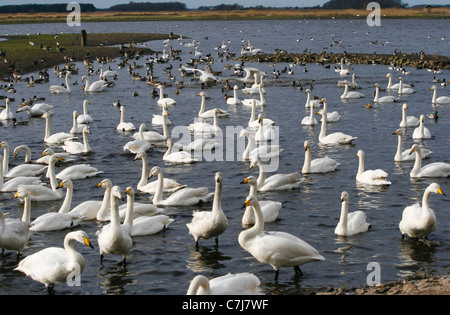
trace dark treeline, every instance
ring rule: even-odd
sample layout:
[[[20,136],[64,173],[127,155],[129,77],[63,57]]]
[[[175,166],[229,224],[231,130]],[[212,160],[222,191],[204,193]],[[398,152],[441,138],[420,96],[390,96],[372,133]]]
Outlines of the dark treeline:
[[[374,1],[370,0],[331,0],[327,2],[321,7],[324,9],[346,9],[350,8],[355,9],[366,9],[368,4]],[[405,8],[408,4],[403,4],[401,0],[375,0],[380,6],[382,8]]]
[[[178,2],[150,3],[152,2],[130,2],[127,4],[123,4],[115,5],[109,8],[108,11],[165,11],[183,11],[187,10],[186,4]]]
[[[48,12],[68,12],[67,7],[68,3],[62,3],[60,4],[36,4],[14,5],[8,5],[0,6],[0,13],[25,13]],[[86,12],[93,12],[97,11],[96,7],[92,4],[85,4],[81,3],[80,5],[81,11]]]

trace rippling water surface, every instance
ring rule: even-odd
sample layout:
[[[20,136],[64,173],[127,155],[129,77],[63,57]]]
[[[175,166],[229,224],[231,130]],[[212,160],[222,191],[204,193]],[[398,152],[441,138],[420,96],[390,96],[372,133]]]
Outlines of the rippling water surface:
[[[395,163],[393,159],[397,145],[397,137],[393,135],[401,119],[401,104],[408,103],[408,115],[418,116],[436,111],[441,115],[439,121],[424,119],[433,137],[420,143],[434,152],[424,163],[450,162],[449,114],[450,105],[431,105],[433,78],[445,79],[448,73],[438,74],[424,70],[408,69],[412,74],[403,76],[406,83],[414,83],[415,94],[402,96],[399,103],[379,105],[373,104],[374,82],[385,88],[387,84],[386,73],[391,72],[396,80],[401,74],[383,65],[352,65],[364,98],[346,101],[339,99],[344,89],[335,85],[340,78],[333,69],[314,64],[295,67],[293,76],[283,72],[276,80],[272,70],[282,70],[290,64],[245,63],[267,72],[266,93],[267,106],[256,110],[278,122],[280,133],[279,143],[284,148],[277,173],[300,171],[304,157],[303,141],[311,141],[313,158],[327,155],[341,163],[337,171],[332,173],[307,175],[301,189],[261,194],[261,198],[283,202],[278,221],[266,225],[266,230],[280,230],[294,234],[312,245],[325,257],[326,261],[303,265],[304,277],[296,278],[291,267],[282,269],[278,281],[274,281],[274,272],[270,266],[259,263],[238,245],[238,236],[241,231],[242,206],[249,188],[239,183],[248,175],[257,175],[257,170],[250,171],[247,163],[236,161],[203,161],[187,166],[168,165],[162,161],[163,151],[158,149],[149,154],[149,167],[160,165],[167,176],[191,187],[207,186],[214,191],[214,172],[221,171],[224,177],[222,206],[229,220],[229,227],[219,239],[219,248],[215,247],[214,240],[201,240],[198,251],[186,226],[196,209],[209,210],[211,203],[196,207],[165,207],[165,212],[175,220],[167,230],[152,236],[136,237],[125,268],[121,266],[119,256],[108,256],[101,266],[95,232],[104,224],[95,221],[85,222],[80,228],[89,234],[96,249],[77,245],[86,260],[81,287],[55,286],[59,294],[185,294],[191,279],[197,274],[215,277],[231,272],[251,272],[259,277],[264,294],[283,294],[300,293],[323,287],[352,287],[364,285],[371,270],[366,270],[370,262],[380,263],[382,283],[419,271],[445,273],[449,262],[449,178],[411,180],[409,176],[413,163]],[[392,53],[396,49],[410,53],[422,50],[426,53],[447,55],[449,47],[447,36],[449,20],[382,20],[382,27],[368,27],[364,20],[298,21],[166,22],[87,23],[82,25],[89,33],[110,31],[174,33],[200,41],[199,50],[216,58],[216,48],[225,41],[232,52],[239,54],[242,40],[271,53],[278,48],[293,52],[311,51]],[[126,69],[120,69],[115,86],[99,94],[85,94],[81,89],[81,76],[87,72],[81,63],[76,63],[81,73],[72,76],[71,83],[78,82],[70,95],[50,95],[48,85],[64,83],[50,70],[50,83],[27,87],[26,82],[16,82],[16,94],[0,93],[17,99],[12,105],[14,111],[22,98],[28,99],[34,95],[43,96],[55,109],[51,124],[51,132],[70,131],[73,109],[82,112],[83,99],[90,100],[89,112],[94,118],[89,139],[94,153],[79,157],[75,163],[89,163],[104,172],[101,176],[74,182],[73,206],[87,199],[101,199],[104,190],[95,186],[104,178],[109,178],[124,191],[129,184],[135,187],[141,176],[141,161],[122,149],[132,134],[115,131],[121,113],[111,104],[119,99],[126,108],[126,119],[138,126],[144,122],[153,130],[161,131],[160,127],[150,125],[152,116],[161,112],[146,83],[132,80]],[[327,98],[330,110],[337,110],[342,116],[341,121],[329,124],[328,132],[341,131],[358,137],[353,146],[323,146],[318,144],[320,126],[308,127],[300,124],[301,119],[310,113],[305,109],[306,93],[290,83],[297,81],[314,82],[312,95]],[[404,207],[421,201],[424,189],[434,180],[440,184],[447,196],[432,195],[430,203],[438,218],[438,226],[426,242],[402,240],[398,226]],[[179,46],[177,41],[172,41],[173,46],[182,50],[182,61],[173,61],[175,79],[184,82],[185,87],[175,96],[176,85],[166,87],[166,93],[177,101],[177,105],[168,109],[172,126],[185,126],[193,122],[199,109],[201,86],[198,81],[180,77],[177,67],[192,57],[193,49]],[[22,162],[22,156],[12,159],[12,151],[17,145],[26,144],[32,149],[32,159],[37,159],[44,149],[44,119],[32,118],[26,126],[14,126],[8,123],[0,127],[1,140],[8,142],[11,148],[10,167]],[[1,256],[0,289],[1,294],[45,294],[43,286],[20,273],[13,271],[18,261],[14,253],[7,251]],[[364,210],[372,227],[369,232],[351,237],[340,238],[333,233],[340,214],[340,195],[344,189],[350,194],[350,211]],[[246,126],[250,115],[247,107],[226,105],[221,87],[223,82],[206,90],[210,96],[206,108],[220,107],[229,111],[232,115],[219,121],[220,126]],[[354,181],[359,162],[356,153],[360,148],[366,152],[366,169],[381,168],[388,172],[393,185],[383,188],[363,187]],[[79,29],[57,24],[1,25],[0,34],[29,33],[79,32]],[[61,246],[67,230],[53,232],[35,233],[22,255],[28,255],[49,246]],[[15,218],[21,217],[22,205],[9,193],[1,193],[0,208]],[[32,203],[32,219],[49,211],[57,211],[63,201]],[[235,79],[232,70],[224,70],[227,64],[234,65],[234,61],[216,59],[211,68],[222,73],[221,78]],[[155,74],[161,80],[171,83],[162,71],[168,64],[154,64]],[[412,147],[412,130],[408,128],[403,143],[404,149]],[[165,48],[161,40],[147,43],[150,48],[161,51]],[[151,195],[139,194],[136,201],[151,202]],[[438,95],[449,95],[448,89],[438,84]],[[28,120],[26,113],[15,113],[19,121]],[[342,40],[342,44],[331,44],[333,40]],[[110,66],[116,71],[118,60]],[[141,59],[136,61],[143,66],[146,60]],[[374,105],[370,110],[364,106],[369,103]],[[240,99],[249,97],[238,92]],[[67,165],[59,165],[57,171],[61,170]],[[145,68],[138,71],[144,76]],[[368,43],[377,40],[378,45]]]

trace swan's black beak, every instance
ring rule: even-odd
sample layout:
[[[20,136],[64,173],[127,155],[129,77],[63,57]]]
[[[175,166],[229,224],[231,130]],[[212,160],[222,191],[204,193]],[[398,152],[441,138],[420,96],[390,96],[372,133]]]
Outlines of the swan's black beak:
[[[240,184],[244,184],[248,183],[248,179],[244,179],[241,183],[240,181]]]
[[[92,244],[89,239],[90,238],[84,238],[84,243],[91,248],[94,249],[93,245]]]
[[[244,205],[240,208],[243,209],[249,206],[250,204],[250,200],[246,200],[244,204]]]

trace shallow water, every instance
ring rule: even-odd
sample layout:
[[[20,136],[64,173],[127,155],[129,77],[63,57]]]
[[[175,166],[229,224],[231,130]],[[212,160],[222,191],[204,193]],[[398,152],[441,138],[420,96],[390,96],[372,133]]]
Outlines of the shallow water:
[[[402,96],[400,103],[380,105],[368,109],[364,106],[373,100],[374,83],[387,86],[386,73],[392,72],[395,80],[401,74],[382,65],[352,65],[364,98],[345,102],[340,99],[343,88],[335,86],[340,77],[334,71],[315,64],[295,67],[293,76],[284,72],[277,80],[272,74],[273,69],[281,70],[290,64],[270,64],[245,63],[267,72],[267,107],[257,109],[278,123],[280,134],[279,143],[284,148],[277,173],[300,171],[304,156],[303,141],[311,141],[313,158],[327,155],[341,163],[337,171],[332,173],[307,175],[301,189],[261,194],[264,199],[281,201],[283,205],[278,221],[266,225],[266,230],[281,230],[298,236],[316,248],[327,260],[302,266],[304,277],[296,278],[291,267],[282,269],[278,281],[274,281],[274,271],[270,266],[259,263],[239,246],[237,239],[241,230],[242,206],[248,192],[248,186],[239,184],[247,175],[257,175],[257,170],[250,171],[247,163],[239,162],[235,151],[232,160],[203,161],[187,166],[168,165],[162,161],[163,150],[155,149],[149,156],[149,167],[160,165],[167,176],[191,187],[207,186],[213,192],[215,172],[220,171],[224,177],[222,206],[229,220],[229,228],[219,239],[219,248],[215,247],[214,240],[201,240],[199,251],[195,250],[194,241],[186,226],[196,209],[209,210],[211,203],[196,207],[165,207],[165,212],[175,220],[166,231],[150,236],[134,238],[135,244],[127,259],[128,265],[122,269],[119,256],[106,256],[103,267],[100,263],[95,233],[103,224],[95,221],[85,222],[80,228],[89,233],[96,250],[80,245],[76,246],[87,260],[80,287],[56,286],[57,294],[185,294],[191,280],[198,272],[212,278],[231,272],[252,272],[260,278],[264,294],[282,294],[301,293],[323,287],[352,287],[364,285],[371,271],[366,268],[371,261],[380,264],[382,283],[422,270],[445,273],[449,262],[449,178],[412,180],[408,177],[413,163],[395,163],[393,159],[397,145],[397,137],[393,135],[401,119],[401,103],[408,103],[408,115],[418,116],[436,111],[441,115],[438,121],[424,119],[434,138],[421,142],[434,153],[423,163],[450,162],[450,142],[448,129],[449,105],[431,105],[433,77],[446,78],[447,73],[435,74],[426,70],[406,69],[413,74],[403,76],[405,83],[414,83],[415,94]],[[278,48],[293,52],[326,50],[336,52],[391,52],[395,49],[445,55],[448,51],[448,41],[442,40],[449,25],[448,20],[416,21],[383,20],[380,28],[370,28],[361,20],[330,20],[323,21],[178,22],[100,23],[82,24],[88,32],[109,32],[112,28],[125,32],[174,32],[200,41],[200,51],[215,54],[215,47],[230,39],[230,50],[239,54],[242,39],[267,52]],[[144,121],[151,130],[162,129],[151,125],[152,114],[160,114],[160,108],[146,83],[131,80],[126,69],[120,69],[115,86],[102,93],[86,95],[81,89],[81,76],[85,74],[83,64],[77,63],[81,74],[72,76],[71,82],[78,82],[70,96],[49,94],[49,84],[61,84],[63,79],[56,77],[50,68],[51,82],[30,88],[23,82],[16,83],[15,101],[12,105],[15,111],[21,98],[28,99],[34,95],[46,97],[46,102],[55,106],[51,127],[51,132],[68,131],[72,123],[72,110],[82,111],[83,99],[90,100],[89,112],[94,118],[89,139],[94,152],[75,161],[90,164],[105,172],[97,177],[74,182],[73,206],[87,199],[101,199],[104,190],[95,186],[104,178],[109,178],[124,191],[129,184],[135,187],[141,176],[141,161],[122,149],[131,136],[115,131],[120,117],[119,109],[110,105],[119,99],[126,108],[126,119],[137,126]],[[342,115],[341,122],[328,124],[328,132],[341,131],[358,137],[353,146],[323,146],[318,144],[320,126],[310,127],[300,125],[301,119],[310,113],[305,109],[306,93],[290,85],[293,80],[307,82],[315,79],[312,95],[328,98],[329,110],[336,110]],[[430,203],[438,218],[438,228],[429,237],[429,242],[402,240],[398,226],[403,208],[421,200],[424,189],[434,180],[440,184],[447,196],[432,195]],[[184,82],[185,88],[175,95],[176,86],[166,87],[166,93],[177,101],[177,105],[169,108],[170,128],[191,124],[199,109],[201,87],[198,81],[180,77],[177,69],[171,73]],[[44,119],[32,118],[26,126],[0,125],[1,140],[8,142],[11,148],[10,167],[22,162],[22,156],[12,159],[12,151],[17,145],[26,144],[32,149],[32,159],[37,159],[43,151]],[[44,286],[13,270],[18,262],[14,253],[7,251],[0,258],[0,293],[5,294],[45,294]],[[372,227],[368,233],[341,239],[333,234],[340,215],[340,195],[344,189],[350,194],[350,211],[364,210]],[[246,126],[250,115],[247,107],[226,105],[220,85],[205,89],[211,97],[207,102],[207,108],[222,107],[232,114],[218,122],[222,128]],[[381,168],[388,172],[392,185],[384,188],[362,187],[354,181],[358,165],[356,153],[360,148],[366,152],[366,169]],[[22,254],[27,255],[49,246],[61,246],[67,230],[35,234]],[[80,30],[59,24],[1,26],[0,33],[53,33],[56,25],[58,32],[76,32]],[[1,193],[0,208],[15,218],[21,217],[22,205],[8,193]],[[32,217],[58,209],[63,201],[32,203]],[[217,59],[211,68],[222,72],[221,77],[233,79],[233,70],[224,70],[226,64],[234,65],[234,61]],[[155,75],[166,82],[168,76],[161,71],[168,65],[155,63]],[[403,144],[404,149],[412,147],[412,128],[407,128]],[[148,47],[161,51],[165,48],[160,40],[148,43]],[[192,57],[192,50],[181,46],[183,62]],[[330,46],[332,38],[342,39],[344,47]],[[138,194],[137,201],[152,201],[149,194]],[[392,41],[384,46],[368,44],[377,39],[381,42]],[[447,88],[439,86],[438,95],[448,95]],[[17,120],[27,120],[26,113],[16,113]],[[238,92],[240,99],[249,97]],[[141,59],[136,62],[143,65],[145,60]],[[173,62],[174,70],[180,62]],[[115,70],[117,62],[110,65]]]

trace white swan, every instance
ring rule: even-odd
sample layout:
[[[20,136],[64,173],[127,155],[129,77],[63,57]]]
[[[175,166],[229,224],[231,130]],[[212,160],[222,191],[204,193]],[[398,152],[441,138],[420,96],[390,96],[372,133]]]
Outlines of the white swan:
[[[341,117],[338,111],[334,111],[330,112],[328,110],[328,103],[326,98],[322,98],[320,101],[321,104],[323,104],[323,108],[327,113],[327,123],[339,121]]]
[[[104,80],[105,79],[112,78],[116,78],[118,74],[117,71],[114,71],[109,68],[105,71],[104,72],[103,67],[104,66],[100,65],[100,69],[101,71],[99,75],[99,78]]]
[[[163,201],[162,196],[164,185],[164,176],[162,170],[156,166],[152,168],[150,174],[150,178],[153,176],[158,176],[157,183],[157,189],[153,198],[153,204],[159,206],[157,205],[176,206],[192,206],[197,204],[206,202],[210,201],[213,197],[215,193],[209,193],[207,187],[193,188],[186,187],[173,193],[165,199]]]
[[[255,140],[258,141],[263,141],[263,142],[272,140],[276,139],[277,135],[277,129],[276,129],[271,125],[265,125],[263,116],[260,112],[260,114],[258,114],[258,119],[259,125],[257,130],[255,134]]]
[[[282,206],[281,202],[266,200],[259,200],[264,222],[267,223],[274,222],[278,218],[279,212]],[[254,210],[252,206],[247,206],[241,221],[243,226],[246,226],[255,224],[255,214]],[[248,184],[250,187],[249,195],[257,195],[257,179],[253,176],[249,176],[243,180],[240,184]]]
[[[98,234],[98,242],[100,253],[100,260],[102,265],[103,263],[104,254],[110,254],[121,255],[123,264],[126,265],[126,257],[129,251],[132,249],[133,243],[131,236],[131,232],[127,226],[121,224],[119,215],[118,198],[122,199],[122,195],[119,186],[114,186],[111,191],[111,199],[110,203],[111,207],[111,222],[102,228]]]
[[[220,109],[216,108],[213,111],[214,115],[213,124],[208,123],[203,121],[196,121],[188,126],[188,128],[191,132],[198,133],[207,133],[205,134],[217,133],[221,132],[221,128],[219,126],[218,117],[220,113],[222,113]]]
[[[99,171],[97,168],[93,167],[88,164],[76,164],[78,165],[73,165],[66,168],[61,171],[57,174],[56,173],[56,178],[62,180],[68,179],[75,180],[79,180],[87,178],[96,176],[99,174],[103,173],[103,171]]]
[[[72,127],[70,131],[71,134],[80,134],[83,132],[83,128],[86,126],[83,124],[78,124],[77,120],[78,114],[78,112],[77,111],[73,111],[73,122]]]
[[[412,88],[408,87],[404,87],[404,85],[402,83],[402,79],[403,78],[399,77],[400,85],[399,84],[398,94],[400,95],[407,94],[411,94],[415,93],[415,90]]]
[[[399,126],[403,128],[412,127],[416,127],[420,125],[420,121],[417,117],[413,116],[409,116],[407,115],[407,111],[408,107],[406,103],[402,105],[402,119],[399,125]]]
[[[353,99],[360,98],[364,97],[364,94],[359,92],[351,91],[349,91],[349,88],[348,83],[344,83],[345,88],[343,94],[341,95],[341,99]]]
[[[41,117],[45,119],[45,129],[44,142],[49,145],[59,145],[63,143],[67,140],[70,140],[75,138],[72,134],[64,132],[59,132],[54,134],[50,134],[50,125],[51,115],[48,113],[44,113]]]
[[[406,207],[403,211],[401,220],[399,223],[399,228],[402,234],[402,239],[406,235],[414,238],[425,237],[436,229],[437,221],[434,211],[429,207],[429,199],[432,192],[446,196],[445,195],[438,183],[432,183],[425,189],[422,200],[422,207],[419,203]]]
[[[138,137],[137,139],[129,141],[123,146],[123,150],[126,151],[130,151],[130,152],[135,154],[139,152],[145,152],[151,149],[152,148],[152,144],[148,141],[145,139],[144,132],[147,128],[146,124],[142,123],[139,128]],[[133,137],[134,139],[134,134]]]
[[[49,89],[50,93],[57,94],[70,94],[71,92],[71,90],[69,82],[69,78],[71,78],[68,72],[65,77],[65,86],[57,85],[51,85]]]
[[[317,158],[311,161],[311,148],[310,144],[308,140],[304,141],[305,152],[305,156],[304,163],[302,169],[302,174],[318,173],[322,173],[331,172],[335,171],[338,166],[341,165],[337,161],[326,156],[322,158]]]
[[[250,273],[241,273],[235,274],[227,273],[229,274],[208,280],[204,275],[197,275],[192,279],[186,294],[187,295],[257,295],[261,295],[261,290],[259,287],[260,281],[256,276]]]
[[[258,159],[252,161],[250,165],[250,170],[253,170],[257,165],[259,168],[259,173],[257,181],[257,190],[261,192],[270,191],[283,190],[287,190],[299,188],[301,184],[304,180],[299,172],[290,173],[286,174],[275,174],[267,178],[266,177],[264,166],[261,161]]]
[[[82,217],[84,221],[93,220],[97,218],[97,214],[102,210],[102,213],[109,212],[110,202],[110,195],[112,186],[112,182],[108,179],[103,179],[96,187],[102,187],[106,188],[104,195],[102,200],[87,200],[80,203],[69,211],[69,214],[76,215]],[[109,182],[110,185],[105,184]],[[103,221],[102,219],[98,221]]]
[[[376,103],[392,103],[397,101],[397,98],[393,96],[389,95],[386,95],[381,97],[379,96],[380,88],[378,84],[377,83],[373,86],[376,88],[375,96],[373,102]]]
[[[414,153],[416,154],[415,161],[413,168],[410,172],[410,178],[434,177],[450,177],[450,163],[438,162],[431,163],[422,167],[422,163],[421,148],[418,144],[414,144],[411,149],[410,154]]]
[[[166,117],[164,118],[165,112],[167,112],[167,111],[168,106],[166,105],[164,106],[162,106],[162,111],[161,115],[155,114],[152,115],[152,122],[151,120],[152,125],[163,125],[164,123],[164,119],[167,119],[166,120],[167,127],[168,126],[172,124],[169,118],[167,117]],[[169,114],[167,113],[166,115],[166,116]]]
[[[198,113],[198,117],[201,118],[214,118],[215,114],[215,109],[205,110],[206,104],[206,93],[202,91],[202,92],[199,93],[198,96],[201,96],[201,104],[200,109]],[[225,117],[229,116],[229,113],[226,111],[222,109],[219,109],[219,112],[218,117]]]
[[[44,113],[48,112],[49,114],[53,114],[53,109],[55,108],[51,105],[46,103],[37,103],[31,106],[28,105],[19,107],[16,112],[21,112],[26,111],[30,116],[31,117],[41,117]]]
[[[67,180],[62,181],[58,187],[59,188],[66,188],[66,195],[63,202],[58,212],[49,212],[42,215],[38,217],[30,223],[30,230],[36,232],[42,232],[55,231],[74,227],[80,225],[83,219],[81,216],[69,213],[71,205],[73,194],[73,182],[69,179],[65,179]]]
[[[247,83],[252,81],[255,75],[255,74],[264,77],[268,75],[265,72],[254,67],[244,67],[243,70],[245,73],[244,78],[241,79],[241,81]]]
[[[429,139],[432,137],[430,132],[429,129],[424,126],[424,115],[422,115],[420,116],[419,127],[415,128],[413,132],[412,137],[414,139],[419,139],[417,140],[424,139]]]
[[[25,145],[18,145],[14,150],[13,157],[15,158],[23,149],[26,153],[25,160],[23,164],[19,164],[8,171],[4,177],[9,178],[17,177],[22,176],[37,176],[44,173],[46,170],[47,166],[38,164],[31,164],[31,151],[29,147]],[[5,153],[4,159],[6,160],[5,163],[8,164],[8,159],[6,158],[8,154],[5,149]],[[0,146],[4,146],[5,142],[1,142]]]
[[[31,233],[29,229],[30,219],[31,203],[29,194],[26,192],[21,193],[16,193],[13,198],[19,198],[23,199],[24,204],[24,208],[23,213],[21,219],[6,219],[4,214],[0,209],[0,248],[2,248],[2,253],[5,249],[16,251],[18,257],[20,252],[28,242],[31,236]]]
[[[260,123],[259,119],[255,119],[256,109],[256,100],[253,99],[251,104],[252,106],[250,118],[248,123],[248,127],[253,128],[258,128]],[[264,118],[262,122],[264,126],[277,124],[276,123],[276,122],[266,117],[267,118]]]
[[[237,94],[237,90],[239,89],[237,85],[236,84],[233,88],[233,97],[229,97],[226,99],[226,103],[230,105],[239,105],[241,102],[238,97]]]
[[[85,92],[99,92],[103,91],[107,86],[108,88],[108,83],[104,80],[98,80],[92,83],[89,82],[89,78],[86,76],[82,76],[82,82],[86,81],[84,89]]]
[[[130,132],[136,130],[136,128],[133,123],[129,122],[125,122],[125,108],[123,105],[119,107],[121,113],[120,117],[120,121],[116,128],[119,131],[126,132]]]
[[[92,104],[87,100],[84,100],[83,103],[83,113],[82,115],[78,115],[77,120],[78,124],[92,124],[94,121],[92,117],[88,112],[87,107],[88,104]]]
[[[449,104],[450,102],[450,97],[446,96],[442,96],[437,98],[437,88],[434,84],[430,89],[430,90],[434,90],[433,93],[432,100],[432,104]]]
[[[135,133],[132,137],[137,140],[144,140],[148,142],[152,142],[163,141],[167,140],[170,137],[168,129],[167,120],[167,112],[163,112],[163,134],[161,134],[155,131],[148,131],[145,122],[140,125],[138,133]],[[148,149],[144,150],[147,151]]]
[[[320,106],[320,99],[316,96],[315,95],[313,99],[311,99],[310,91],[312,90],[308,89],[304,92],[307,94],[307,100],[305,104],[305,108],[310,108],[313,103],[316,107]]]
[[[88,140],[88,135],[92,134],[90,130],[87,126],[84,126],[82,133],[83,138],[83,142],[81,142],[69,140],[64,141],[64,144],[61,146],[64,151],[70,154],[85,154],[93,152]]]
[[[228,226],[228,219],[222,209],[222,195],[223,177],[221,173],[217,172],[215,176],[215,189],[212,210],[210,211],[200,211],[198,210],[193,212],[193,217],[191,222],[186,224],[189,230],[189,233],[194,237],[196,249],[198,249],[200,239],[207,239],[214,238],[217,246],[218,246],[218,239],[221,234],[224,233]]]
[[[356,176],[356,180],[362,184],[377,185],[389,185],[392,183],[387,180],[388,173],[380,169],[370,170],[365,170],[365,155],[363,150],[358,150],[357,155],[355,156],[359,157],[359,164],[358,171]]]
[[[71,162],[75,160],[74,158],[70,157],[70,154],[66,152],[61,152],[55,153],[53,149],[51,148],[46,148],[43,152],[41,157],[34,162],[44,164],[49,164],[50,157],[53,155],[59,159],[57,160],[63,163]]]
[[[172,152],[173,146],[173,142],[172,138],[168,138],[167,141],[167,149],[164,155],[163,156],[163,160],[170,163],[177,164],[189,164],[194,163],[198,161],[198,159],[193,156],[189,153],[185,151],[180,151]]]
[[[10,108],[10,102],[9,98],[6,98],[5,103],[6,101],[6,105],[5,107],[0,113],[0,120],[12,120],[14,117],[14,115]]]
[[[261,83],[258,87],[260,100],[258,100],[254,98],[249,99],[245,99],[241,101],[243,105],[248,106],[252,106],[253,101],[255,101],[256,105],[259,106],[263,106],[267,105],[267,101],[266,100],[262,88],[263,90],[263,86]]]
[[[263,161],[267,161],[273,158],[278,158],[283,150],[279,145],[260,145],[257,147],[255,147],[255,143],[254,136],[246,129],[242,129],[239,135],[240,138],[247,137],[248,140],[247,145],[242,155],[242,161],[248,161],[259,158]]]
[[[161,84],[160,83],[157,87],[160,91],[159,98],[157,102],[158,105],[161,106],[171,106],[176,105],[176,101],[173,99],[168,97],[164,97],[164,86]]]
[[[411,149],[402,150],[402,141],[404,134],[403,130],[399,129],[394,132],[395,133],[393,134],[398,136],[398,142],[397,149],[396,153],[394,157],[394,161],[399,162],[410,161],[414,161],[416,157],[410,154],[411,150]],[[423,148],[421,150],[421,158],[423,159],[425,158],[433,152],[427,149]]]
[[[341,132],[335,132],[327,135],[327,111],[324,109],[322,109],[317,113],[322,115],[321,124],[321,130],[318,138],[320,143],[325,144],[350,144],[357,138]]]
[[[17,191],[19,187],[24,185],[37,186],[41,186],[41,180],[37,177],[33,177],[25,176],[15,177],[11,179],[6,182],[4,182],[3,170],[3,158],[1,154],[0,156],[0,160],[2,164],[0,168],[0,192],[13,192]]]
[[[204,70],[193,68],[187,68],[183,66],[180,67],[186,71],[197,72],[201,73],[200,74],[200,76],[198,78],[200,81],[206,84],[210,84],[218,82],[218,78],[212,74]]]
[[[409,84],[401,83],[392,84],[392,76],[389,72],[386,76],[387,79],[388,77],[388,84],[386,88],[388,90],[398,90],[400,88],[400,84],[402,84],[402,86],[406,88],[410,88],[411,86]]]
[[[349,194],[344,190],[341,194],[341,209],[340,218],[338,223],[335,229],[334,233],[340,236],[350,236],[355,235],[361,233],[367,232],[370,227],[370,224],[366,222],[366,216],[365,212],[360,210],[348,213]]]
[[[310,115],[308,116],[306,116],[302,119],[301,124],[304,125],[313,126],[318,124],[318,122],[316,118],[314,116],[314,104],[312,103],[310,107]]]
[[[279,269],[283,267],[294,267],[295,272],[302,274],[299,266],[310,262],[321,261],[326,259],[319,254],[317,250],[304,241],[293,235],[285,232],[264,231],[264,223],[260,205],[257,196],[248,196],[243,207],[253,206],[256,217],[255,223],[253,227],[243,231],[239,235],[238,240],[241,247],[247,251],[256,259],[262,263],[271,265],[276,270],[275,279],[278,279]]]
[[[345,76],[349,75],[350,71],[344,67],[344,60],[345,59],[341,58],[340,66],[339,68],[337,67],[335,68],[335,72],[339,73],[340,76]]]

